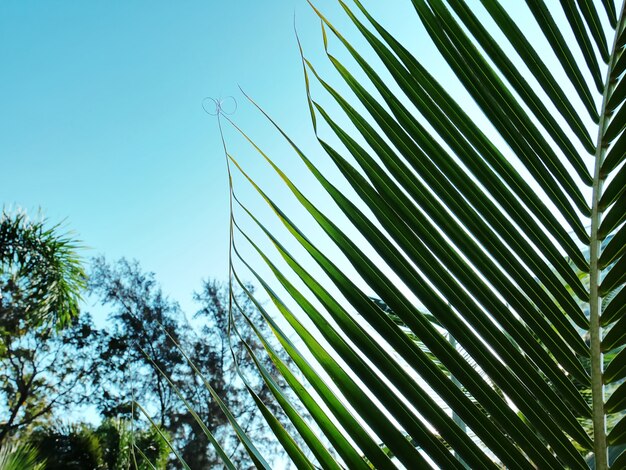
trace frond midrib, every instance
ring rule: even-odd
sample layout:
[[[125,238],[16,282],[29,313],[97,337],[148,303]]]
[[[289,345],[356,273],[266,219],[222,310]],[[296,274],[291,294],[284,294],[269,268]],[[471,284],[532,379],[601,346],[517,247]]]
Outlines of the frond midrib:
[[[601,172],[602,164],[606,155],[608,146],[604,140],[604,135],[609,124],[612,111],[607,108],[607,104],[616,85],[616,81],[612,73],[618,57],[618,39],[624,24],[624,9],[626,2],[622,5],[622,10],[618,24],[616,28],[611,54],[608,65],[602,101],[595,155],[591,207],[592,207],[590,237],[590,296],[589,300],[590,322],[589,332],[590,336],[591,374],[593,438],[596,468],[608,468],[608,452],[606,418],[604,400],[603,369],[603,354],[601,349],[602,329],[600,317],[602,300],[599,290],[601,277],[600,259],[602,247],[602,240],[599,234],[599,228],[602,221],[602,209],[599,204],[602,197],[604,177]]]

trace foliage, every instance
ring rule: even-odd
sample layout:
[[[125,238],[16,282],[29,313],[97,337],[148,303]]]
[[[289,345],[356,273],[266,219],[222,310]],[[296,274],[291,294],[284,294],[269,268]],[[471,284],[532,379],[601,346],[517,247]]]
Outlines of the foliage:
[[[37,451],[31,444],[5,444],[0,449],[0,470],[45,470],[45,462],[38,461],[38,456]]]
[[[319,228],[305,233],[265,190],[253,180],[225,146],[231,184],[232,279],[248,267],[301,341],[297,347],[269,314],[262,313],[280,342],[308,381],[316,399],[291,378],[289,369],[275,358],[276,365],[327,438],[329,447],[291,409],[280,389],[271,389],[315,459],[281,427],[281,420],[256,401],[276,437],[297,467],[393,468],[397,463],[409,468],[499,468],[588,468],[587,459],[601,470],[609,467],[609,447],[615,469],[626,465],[626,453],[617,454],[626,442],[626,333],[626,224],[626,105],[625,12],[610,0],[550,3],[536,0],[526,2],[528,16],[536,23],[532,37],[516,23],[521,5],[490,0],[472,3],[459,0],[413,0],[415,26],[425,32],[458,80],[445,88],[417,56],[355,0],[352,7],[339,0],[348,20],[360,33],[362,42],[347,37],[314,7],[322,23],[325,53],[343,82],[341,92],[321,76],[311,62],[303,58],[307,96],[316,138],[344,178],[323,174],[306,154],[270,119],[336,206],[317,206],[272,160],[243,133]],[[235,168],[277,216],[292,237],[281,236],[235,195],[232,183]],[[270,466],[242,428],[234,426],[251,459],[259,468]],[[327,256],[321,231],[347,259],[347,268]],[[343,114],[339,118],[314,96],[322,91]],[[475,103],[457,102],[450,91],[460,85]],[[395,321],[371,298],[373,294],[393,311]],[[251,262],[250,251],[259,255],[264,274]],[[293,257],[293,243],[310,256]],[[267,234],[268,245],[250,234]],[[588,274],[588,283],[583,283],[577,272]],[[591,404],[580,392],[590,390]],[[342,57],[330,51],[339,44]]]
[[[169,452],[169,448],[159,433],[154,429],[133,429],[131,422],[124,420],[106,419],[94,430],[90,425],[82,424],[59,425],[37,429],[29,439],[38,450],[40,459],[45,459],[46,469],[73,470],[93,469],[98,470],[165,470]]]
[[[258,354],[263,350],[251,328],[242,328],[240,341],[229,340],[228,317],[228,285],[212,280],[204,281],[201,291],[195,293],[194,298],[201,308],[193,316],[201,325],[198,337],[188,345],[191,351],[189,356],[197,371],[193,388],[185,387],[188,400],[194,404],[194,410],[210,432],[220,441],[238,467],[242,468],[247,460],[245,450],[233,432],[219,405],[200,379],[199,375],[210,381],[215,392],[222,397],[234,415],[257,445],[265,449],[270,455],[276,452],[275,443],[265,427],[265,423],[248,391],[247,386],[252,387],[260,398],[266,400],[270,393],[259,376],[242,341]],[[191,468],[213,468],[221,461],[215,453],[206,454],[209,439],[194,418],[186,414],[186,419],[192,434],[198,437],[189,440],[182,450],[182,456]],[[246,315],[259,325],[262,317],[243,289],[235,293],[236,301]],[[272,362],[264,357],[264,366],[274,370]],[[241,379],[240,374],[245,375],[245,384]]]
[[[78,304],[81,292],[86,282],[86,276],[77,252],[78,242],[61,232],[62,227],[58,225],[47,227],[45,219],[40,221],[29,220],[24,213],[11,214],[3,211],[0,217],[0,308],[1,330],[15,333],[24,328],[40,325],[44,323],[62,327],[78,314]]]
[[[78,405],[85,399],[85,386],[93,365],[87,352],[93,332],[89,316],[77,319],[80,295],[85,283],[85,274],[76,250],[77,242],[62,232],[59,225],[46,228],[46,221],[31,221],[22,213],[10,214],[4,211],[0,217],[0,371],[0,444],[13,434],[49,417],[56,407],[62,407],[70,403]]]
[[[178,342],[185,333],[180,310],[177,304],[164,296],[153,275],[142,272],[137,262],[129,262],[124,259],[113,265],[107,264],[103,257],[94,259],[89,279],[90,293],[98,298],[103,305],[110,306],[108,334],[103,337],[97,378],[101,392],[94,400],[103,417],[130,417],[133,394],[136,393],[155,407],[154,415],[161,426],[168,428],[170,424],[168,420],[177,406],[175,395],[158,369],[168,374],[175,383],[180,383],[186,373],[183,357],[165,331]]]
[[[194,298],[200,308],[194,316],[194,327],[188,323],[178,305],[164,296],[153,274],[143,272],[138,263],[123,259],[111,265],[102,258],[96,258],[90,276],[90,291],[109,309],[109,332],[101,338],[99,365],[96,378],[100,391],[92,396],[92,401],[104,417],[131,417],[133,400],[139,402],[150,418],[167,432],[186,463],[192,469],[214,468],[221,461],[208,445],[206,430],[218,436],[230,458],[241,468],[245,468],[247,456],[239,441],[233,434],[228,421],[212,394],[207,391],[200,376],[209,380],[228,404],[234,416],[245,424],[245,428],[260,446],[270,453],[274,452],[266,429],[253,401],[238,374],[235,359],[239,365],[239,371],[246,371],[248,382],[263,396],[268,395],[242,345],[230,342],[228,336],[228,287],[215,281],[206,281]],[[242,291],[238,296],[244,311],[249,317],[258,319],[259,312]],[[250,347],[258,351],[262,346],[254,342],[252,329],[243,328],[243,335]],[[187,350],[196,370],[190,367],[183,351]],[[184,400],[194,404],[194,414],[187,407]],[[140,417],[135,407],[134,418]],[[273,367],[266,358],[267,367]]]
[[[95,469],[100,468],[102,461],[102,452],[98,438],[89,426],[82,424],[73,424],[64,426],[49,427],[35,431],[29,439],[37,449],[41,459],[45,460],[46,470],[72,470]]]
[[[25,433],[35,425],[51,418],[56,411],[78,408],[89,401],[93,390],[91,386],[97,365],[94,356],[94,345],[98,340],[100,334],[93,326],[90,315],[84,314],[57,333],[52,327],[43,326],[26,329],[18,335],[4,334],[0,335],[0,344],[4,352],[0,358],[0,442],[4,441],[7,437],[17,433]]]
[[[138,433],[136,430],[131,432],[134,437],[135,455],[131,469],[142,470],[154,469],[159,470],[167,468],[168,458],[170,453],[170,449],[167,443],[167,433],[164,429],[158,431],[151,427]],[[121,468],[130,468],[128,467],[118,467]]]
[[[102,423],[96,431],[102,451],[103,457],[103,461],[107,469],[118,470],[130,468],[132,460],[132,453],[133,435],[128,421],[123,419],[107,418]],[[168,453],[166,451],[166,459]]]

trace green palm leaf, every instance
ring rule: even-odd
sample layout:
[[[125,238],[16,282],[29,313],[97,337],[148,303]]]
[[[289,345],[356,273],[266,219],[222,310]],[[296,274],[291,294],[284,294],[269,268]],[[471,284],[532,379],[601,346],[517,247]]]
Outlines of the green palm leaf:
[[[24,443],[23,444],[16,443],[5,445],[0,449],[0,470],[45,470],[45,460],[43,463],[38,457],[38,453],[36,448],[30,444]]]
[[[31,220],[22,212],[11,213],[3,209],[0,215],[0,331],[13,335],[26,324],[36,326],[43,324],[61,329],[71,323],[78,314],[82,291],[86,283],[86,276],[78,251],[80,244],[67,233],[62,233],[62,224],[46,227],[46,220]]]
[[[275,230],[232,193],[232,275],[239,280],[239,266],[255,276],[284,320],[277,321],[258,299],[252,298],[293,362],[287,365],[261,335],[260,340],[295,393],[286,394],[266,369],[259,367],[263,379],[303,439],[293,439],[259,399],[258,404],[288,454],[303,467],[311,465],[390,468],[399,462],[408,468],[435,466],[442,468],[578,468],[620,466],[626,459],[622,452],[626,439],[626,288],[626,164],[626,100],[624,8],[616,9],[612,0],[550,2],[527,0],[527,7],[543,36],[541,49],[516,21],[508,3],[481,0],[481,6],[457,0],[413,0],[416,26],[423,28],[485,118],[477,122],[420,61],[357,0],[351,6],[339,0],[348,20],[362,35],[358,40],[348,38],[318,10],[327,58],[344,83],[334,86],[303,56],[303,64],[312,123],[321,149],[344,179],[328,178],[282,129],[263,112],[337,207],[323,210],[240,129],[234,127],[278,176],[292,197],[345,260],[335,261],[318,235],[308,235],[225,147],[227,158],[276,216],[287,232]],[[291,402],[298,398],[316,425],[310,426]],[[284,322],[299,338],[295,343],[281,327]],[[330,52],[336,46],[351,58],[350,62]],[[502,140],[488,138],[494,128]],[[346,222],[336,223],[337,209]]]

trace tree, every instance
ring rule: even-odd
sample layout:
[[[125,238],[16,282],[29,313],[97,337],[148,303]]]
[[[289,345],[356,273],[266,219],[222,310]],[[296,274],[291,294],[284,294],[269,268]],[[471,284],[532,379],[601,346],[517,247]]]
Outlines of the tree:
[[[264,421],[239,374],[246,374],[247,383],[254,388],[260,397],[267,400],[270,393],[260,378],[241,341],[245,341],[248,346],[258,354],[263,350],[251,328],[242,328],[240,342],[232,338],[229,342],[228,313],[229,297],[228,285],[214,280],[208,280],[203,283],[202,290],[194,294],[194,299],[200,307],[193,317],[200,322],[199,335],[189,342],[190,352],[189,356],[199,373],[209,381],[256,444],[271,455],[278,451],[265,426]],[[210,432],[219,439],[231,460],[237,464],[237,468],[245,468],[249,462],[244,449],[212,394],[208,391],[197,374],[193,381],[187,382],[183,388],[189,400],[194,406],[194,410]],[[189,435],[182,449],[182,457],[192,469],[214,468],[220,464],[220,457],[212,451],[209,440],[197,421],[188,412],[180,417],[189,427]],[[259,312],[242,289],[235,293],[238,304],[246,315],[258,324],[263,320]],[[265,366],[274,371],[271,361],[264,359]],[[247,289],[253,290],[252,285],[246,285]]]
[[[120,417],[131,418],[132,403],[135,396],[140,396],[159,425],[167,430],[171,429],[172,419],[180,405],[167,380],[159,370],[163,371],[176,384],[180,387],[189,373],[184,358],[173,342],[183,342],[183,337],[186,333],[182,315],[178,305],[164,296],[152,273],[144,273],[137,262],[132,262],[122,259],[110,266],[103,257],[94,259],[89,279],[90,293],[98,297],[104,306],[110,306],[108,334],[104,336],[98,376],[101,392],[95,399],[99,410],[104,417]]]
[[[202,377],[211,382],[230,408],[234,416],[244,422],[244,427],[270,455],[275,449],[253,401],[237,372],[234,357],[238,362],[239,370],[248,374],[248,382],[262,397],[269,393],[262,385],[255,368],[246,355],[246,349],[235,341],[231,351],[228,335],[228,287],[215,281],[206,281],[194,298],[200,307],[194,318],[195,329],[188,323],[178,305],[164,295],[153,274],[143,272],[138,263],[122,259],[111,265],[103,258],[95,258],[89,281],[90,292],[101,300],[102,304],[110,308],[108,333],[102,337],[101,353],[97,375],[100,392],[91,397],[104,417],[139,418],[138,407],[133,408],[133,401],[137,401],[150,415],[151,419],[166,431],[188,466],[193,469],[213,468],[221,461],[208,444],[209,440],[197,418],[201,420],[209,431],[220,437],[226,452],[239,468],[245,468],[249,462],[246,453],[232,432],[227,418],[213,396],[205,387]],[[245,313],[257,320],[260,314],[242,291],[237,297]],[[262,346],[254,342],[252,330],[243,328],[243,335],[248,345],[259,352]],[[181,397],[194,405],[195,417],[186,406]],[[195,370],[190,367],[187,357],[194,363]],[[266,365],[271,368],[271,361],[265,360]]]
[[[24,435],[36,425],[49,420],[58,410],[79,409],[81,405],[89,403],[92,392],[92,379],[97,367],[94,355],[94,343],[98,342],[99,332],[94,329],[89,315],[84,314],[62,330],[58,332],[49,327],[31,328],[14,335],[4,333],[0,335],[0,345],[2,352],[0,361],[0,443],[18,433]]]
[[[38,450],[39,458],[45,462],[45,468],[49,470],[70,470],[97,469],[102,467],[102,451],[97,437],[89,426],[82,424],[73,424],[65,426],[54,426],[36,430],[30,437],[30,440]]]
[[[133,428],[132,423],[126,420],[106,419],[95,429],[90,425],[79,423],[49,426],[37,429],[29,439],[39,455],[38,459],[44,463],[47,470],[82,470],[86,469],[101,470],[165,470],[170,449],[161,434],[164,431],[151,428],[146,430]]]
[[[76,251],[77,242],[60,232],[60,226],[46,227],[45,221],[31,221],[22,213],[10,215],[3,211],[0,223],[0,446],[9,437],[51,416],[55,409],[69,404],[80,405],[86,397],[87,379],[94,367],[89,354],[91,340],[95,334],[88,316],[77,319],[80,294],[85,282],[85,274]]]
[[[38,221],[29,220],[24,213],[9,214],[3,210],[0,220],[0,317],[3,329],[10,332],[14,329],[40,325],[44,323],[61,328],[78,315],[78,305],[81,293],[86,281],[86,275],[77,252],[78,242],[61,232],[61,226],[57,225],[47,228],[45,219]]]
[[[258,280],[304,344],[296,348],[279,328],[272,329],[327,408],[322,410],[291,385],[348,468],[391,468],[396,460],[408,468],[461,468],[461,460],[473,468],[587,468],[586,456],[600,469],[608,468],[608,447],[626,444],[626,418],[607,429],[607,419],[626,409],[626,288],[626,197],[625,184],[626,106],[624,6],[617,10],[612,0],[554,3],[527,1],[528,14],[536,23],[531,37],[517,24],[519,4],[484,0],[480,7],[460,0],[412,0],[418,22],[485,118],[476,120],[471,103],[457,102],[425,65],[357,0],[354,8],[339,2],[371,51],[345,36],[316,9],[324,29],[324,48],[333,67],[353,94],[354,107],[303,58],[308,97],[315,133],[322,148],[346,179],[330,181],[286,134],[282,134],[350,223],[335,222],[332,208],[319,208],[262,152],[296,199],[349,261],[349,271],[328,258],[316,232],[304,234],[258,184],[252,186],[305,251],[325,275],[313,275],[306,262],[295,257],[240,198],[231,226],[234,254],[240,244],[250,242],[276,277],[258,276]],[[297,288],[272,257],[244,222],[259,227],[305,288]],[[448,371],[449,376],[371,300],[372,290]],[[272,427],[285,450],[300,468],[315,465],[278,427]],[[322,467],[337,468],[338,462],[314,435],[306,441]],[[472,359],[473,367],[418,308],[415,298]],[[345,113],[342,122],[314,97],[314,83]],[[358,77],[329,50],[338,44],[358,68]],[[471,439],[447,412],[450,408],[477,437]],[[259,466],[267,466],[257,448],[248,444],[249,455]],[[611,462],[616,469],[626,465],[626,452]],[[278,296],[276,284],[289,294],[289,303]],[[587,287],[576,274],[576,269],[590,276]],[[580,393],[581,388],[591,390],[591,406]],[[381,442],[395,455],[392,461],[377,443]],[[227,160],[244,172],[226,147]],[[318,360],[310,366],[301,349]],[[604,370],[604,353],[615,356]],[[606,386],[616,384],[611,396],[605,396]],[[333,385],[326,385],[321,369],[331,378]],[[241,264],[235,253],[234,276]],[[301,434],[308,429],[293,419]],[[315,326],[304,327],[302,316]],[[592,434],[582,425],[589,420]]]
[[[166,468],[170,449],[162,434],[167,432],[163,429],[158,430],[153,427],[142,429],[133,428],[131,421],[116,419],[105,419],[95,432],[99,440],[102,451],[105,468],[109,470],[117,470],[130,469],[134,470],[155,469],[160,470]]]

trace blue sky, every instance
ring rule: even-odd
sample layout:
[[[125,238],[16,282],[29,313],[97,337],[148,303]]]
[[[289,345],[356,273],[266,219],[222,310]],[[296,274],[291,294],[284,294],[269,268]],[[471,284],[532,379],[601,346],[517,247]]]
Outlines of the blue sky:
[[[235,118],[247,129],[259,118],[250,108],[242,105],[238,84],[284,117],[291,116],[291,130],[308,127],[300,65],[292,27],[294,11],[300,20],[302,35],[315,35],[319,45],[318,23],[312,17],[304,1],[190,1],[68,2],[10,1],[0,2],[0,174],[0,201],[7,207],[22,207],[32,214],[40,207],[53,223],[66,219],[66,223],[88,247],[85,256],[104,254],[111,260],[123,256],[139,259],[144,268],[155,272],[168,292],[184,303],[203,277],[227,278],[227,179],[215,120],[201,109],[203,97],[236,95],[240,105]]]
[[[168,293],[186,305],[203,277],[227,278],[228,192],[225,165],[215,119],[202,110],[202,98],[236,96],[239,105],[234,117],[243,129],[253,132],[265,123],[239,93],[238,84],[268,109],[294,138],[313,144],[299,56],[293,30],[294,17],[308,56],[321,60],[322,44],[319,23],[304,0],[240,1],[142,1],[44,2],[24,0],[0,2],[0,167],[1,171],[0,200],[6,208],[24,208],[33,215],[40,208],[52,223],[62,221],[86,244],[85,257],[103,254],[111,260],[124,256],[138,259],[146,270],[154,271]],[[254,136],[267,138],[266,147],[285,156],[289,149],[277,150],[277,135],[267,128]],[[319,2],[330,18],[339,17],[336,2]],[[283,165],[288,171],[295,161],[292,156]],[[390,12],[378,6],[383,17]]]

